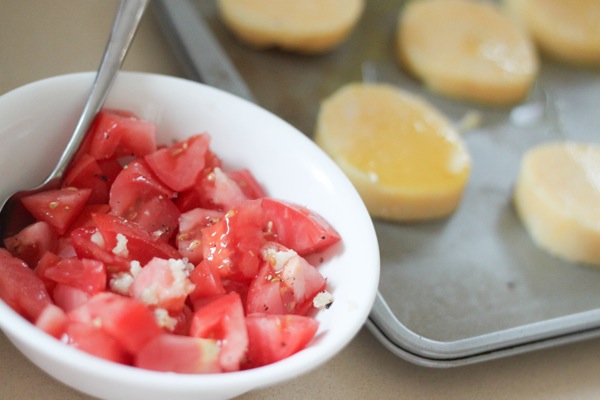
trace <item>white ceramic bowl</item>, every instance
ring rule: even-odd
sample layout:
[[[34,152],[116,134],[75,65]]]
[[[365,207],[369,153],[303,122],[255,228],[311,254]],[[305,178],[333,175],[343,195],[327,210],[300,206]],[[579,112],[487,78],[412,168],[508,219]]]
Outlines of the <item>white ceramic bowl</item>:
[[[321,214],[339,231],[343,242],[320,269],[327,278],[334,300],[332,307],[318,312],[320,327],[315,340],[304,350],[278,363],[252,370],[217,375],[187,375],[153,372],[104,361],[67,346],[40,331],[0,301],[0,327],[14,344],[33,362],[53,377],[82,392],[104,399],[223,399],[291,379],[322,365],[350,342],[367,318],[375,298],[379,276],[379,250],[372,222],[359,196],[341,171],[311,140],[282,120],[253,104],[224,92],[198,83],[166,76],[122,72],[106,102],[107,107],[129,110],[157,124],[161,143],[206,131],[212,135],[212,147],[231,167],[248,167],[264,185],[270,195],[305,205]],[[4,171],[0,185],[0,193],[5,193],[40,182],[56,161],[75,123],[94,76],[90,72],[50,78],[24,86],[0,97],[0,170]]]

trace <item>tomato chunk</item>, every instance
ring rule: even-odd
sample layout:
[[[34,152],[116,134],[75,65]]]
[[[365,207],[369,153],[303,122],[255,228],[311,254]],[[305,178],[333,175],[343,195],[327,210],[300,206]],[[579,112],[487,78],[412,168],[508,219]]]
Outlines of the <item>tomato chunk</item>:
[[[68,323],[68,318],[65,312],[59,307],[53,304],[48,304],[42,311],[36,319],[35,324],[36,326],[52,336],[59,338],[65,333]]]
[[[105,290],[106,286],[107,275],[105,265],[101,261],[83,258],[72,257],[60,260],[53,266],[48,267],[44,272],[45,277],[59,283],[63,283],[80,289],[90,294],[95,294]]]
[[[16,257],[21,259],[26,262],[28,266],[34,268],[37,264],[42,256],[48,251],[55,252],[58,246],[58,234],[51,228],[49,224],[43,221],[39,221],[28,226],[13,236],[7,237],[4,240],[5,247]]]
[[[223,279],[229,278],[248,281],[254,278],[258,272],[260,249],[265,241],[262,229],[262,215],[259,201],[247,201],[234,209],[228,211],[221,220],[203,230],[202,241],[204,245],[204,258],[208,264],[217,269]]]
[[[320,251],[340,241],[340,237],[336,230],[325,220],[318,214],[304,207],[272,198],[266,197],[262,199],[262,206],[265,216],[265,224],[272,235],[271,239],[291,249],[294,249],[299,255],[304,255]]]
[[[121,346],[131,354],[135,354],[147,343],[162,332],[156,321],[152,312],[142,302],[123,296],[108,292],[104,292],[94,296],[80,307],[68,313],[70,321],[75,321],[96,326],[109,335]]]
[[[247,313],[260,312],[274,314],[280,313],[305,315],[313,306],[312,302],[315,296],[326,288],[326,280],[317,269],[294,251],[275,243],[266,243],[261,252],[264,261],[257,278],[251,282],[247,300]]]
[[[243,305],[239,294],[232,292],[218,298],[196,311],[192,319],[190,330],[190,335],[194,337],[215,339],[219,341],[220,345],[219,364],[224,371],[236,371],[240,369],[240,365],[246,353],[248,344],[248,338],[245,323]]]
[[[4,301],[17,312],[32,322],[36,320],[45,307],[52,302],[51,298],[42,280],[21,260],[11,255],[7,250],[0,248],[0,298]]]
[[[91,189],[78,189],[70,187],[42,192],[33,194],[22,198],[21,201],[25,207],[37,220],[47,222],[61,235],[65,233],[71,223],[78,217],[79,213],[83,208],[91,193]]]
[[[111,361],[124,364],[130,364],[131,356],[115,338],[102,329],[91,324],[83,323],[76,321],[72,321],[68,323],[64,333],[61,337],[62,341],[78,349],[101,358]]]
[[[309,317],[296,315],[269,315],[257,313],[246,316],[246,322],[249,340],[248,353],[248,357],[246,367],[257,367],[274,363],[290,356],[305,348],[315,335],[318,328],[318,322],[314,319]]]
[[[103,238],[106,249],[111,249],[112,252],[128,260],[137,260],[143,265],[149,262],[152,258],[156,257],[166,259],[172,258],[177,259],[181,257],[174,247],[135,224],[120,217],[108,214],[95,214],[93,218]]]
[[[187,257],[190,262],[197,264],[203,260],[202,230],[207,227],[217,222],[223,217],[224,213],[219,211],[200,208],[195,208],[180,215],[179,220],[179,232],[177,236],[177,246],[180,253],[183,257]]]
[[[136,159],[131,162],[119,173],[110,189],[109,202],[112,213],[130,220],[134,220],[142,212],[141,208],[148,200],[158,197],[164,197],[168,199],[175,197],[175,192],[164,185],[154,174],[143,159]]]
[[[206,339],[163,333],[152,340],[138,352],[134,361],[134,365],[141,368],[158,371],[182,373],[214,373],[221,372],[219,361],[219,354],[220,348],[215,339]]]
[[[177,143],[169,147],[162,148],[146,156],[145,159],[151,169],[160,179],[167,186],[176,191],[183,191],[191,188],[196,182],[206,166],[206,155],[209,147],[210,137],[206,134],[201,134],[192,136],[186,140]]]
[[[156,128],[154,124],[140,119],[131,113],[118,110],[103,109],[98,114],[95,119],[83,148],[91,155],[95,158],[99,160],[130,155],[141,157],[148,154],[156,149]]]

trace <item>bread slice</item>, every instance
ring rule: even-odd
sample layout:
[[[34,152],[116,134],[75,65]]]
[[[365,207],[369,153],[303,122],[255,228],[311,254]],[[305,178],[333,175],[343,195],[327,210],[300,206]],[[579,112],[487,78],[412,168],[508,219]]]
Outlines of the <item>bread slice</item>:
[[[421,80],[434,92],[454,98],[495,105],[506,105],[515,103],[523,99],[527,94],[538,73],[538,60],[532,40],[515,22],[492,3],[472,0],[421,0],[408,2],[399,15],[396,38],[398,60],[402,67]]]
[[[275,47],[290,51],[309,54],[314,53],[322,53],[332,50],[342,42],[352,31],[363,13],[365,0],[218,0],[218,7],[220,15],[224,23],[239,39],[257,48],[264,48]]]
[[[431,105],[409,93],[389,84],[354,83],[344,86],[323,101],[320,107],[314,139],[338,164],[355,186],[373,217],[397,221],[419,221],[445,217],[454,211],[459,204],[470,173],[471,161],[470,155],[462,139],[445,117]]]
[[[519,216],[534,242],[542,249],[553,255],[568,261],[600,265],[600,145],[569,142],[554,142],[535,147],[524,155],[514,191],[514,203]]]

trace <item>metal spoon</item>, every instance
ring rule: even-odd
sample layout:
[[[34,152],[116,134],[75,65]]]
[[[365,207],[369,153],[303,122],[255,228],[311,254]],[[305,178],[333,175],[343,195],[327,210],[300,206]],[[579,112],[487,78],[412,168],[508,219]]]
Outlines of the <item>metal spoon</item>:
[[[19,191],[0,199],[0,223],[4,226],[8,216],[22,197],[34,193],[59,187],[63,175],[82,143],[91,124],[103,105],[135,35],[140,21],[149,0],[121,0],[120,4],[116,13],[112,28],[101,63],[79,120],[58,162],[52,171],[41,184],[33,188]]]

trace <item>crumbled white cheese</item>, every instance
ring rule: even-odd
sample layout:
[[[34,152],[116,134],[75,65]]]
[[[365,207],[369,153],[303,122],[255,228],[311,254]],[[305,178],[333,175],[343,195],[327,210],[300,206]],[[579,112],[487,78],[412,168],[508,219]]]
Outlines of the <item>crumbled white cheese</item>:
[[[187,259],[168,259],[168,266],[173,279],[171,285],[166,289],[159,284],[158,283],[150,285],[143,290],[139,297],[139,300],[148,305],[155,305],[159,303],[162,298],[167,298],[173,295],[188,294],[193,291],[195,286],[188,278],[195,265],[188,262]]]
[[[104,238],[103,237],[99,231],[95,231],[91,236],[90,239],[91,241],[100,247],[104,248],[105,246]]]
[[[130,273],[134,278],[142,269],[142,267],[139,261],[135,260],[132,260],[130,263]]]
[[[169,315],[168,311],[162,308],[155,308],[154,311],[154,316],[159,326],[163,327],[170,331],[172,331],[176,328],[177,320]]]
[[[134,277],[129,273],[125,272],[121,272],[116,274],[110,279],[109,284],[110,289],[114,292],[123,295],[129,295],[129,290],[134,281]]]
[[[314,307],[321,309],[327,309],[330,307],[334,300],[332,294],[325,290],[316,295],[313,299],[313,303]]]
[[[128,240],[123,234],[119,233],[116,235],[117,243],[115,246],[112,250],[113,254],[123,257],[128,257],[129,253],[127,246]]]
[[[116,274],[110,279],[109,284],[110,289],[114,292],[124,295],[129,295],[130,288],[134,281],[134,277],[140,272],[142,268],[140,263],[136,260],[130,261],[130,270],[126,272],[121,272]]]

